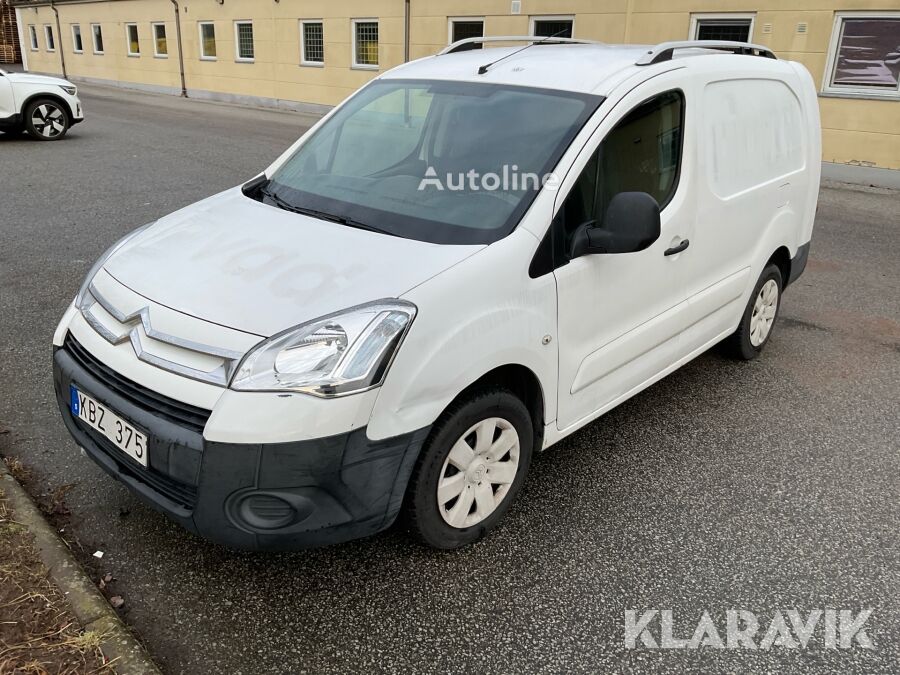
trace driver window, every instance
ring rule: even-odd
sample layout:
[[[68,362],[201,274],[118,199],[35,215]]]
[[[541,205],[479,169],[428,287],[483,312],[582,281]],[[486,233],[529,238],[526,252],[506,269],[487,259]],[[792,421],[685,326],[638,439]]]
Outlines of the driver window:
[[[637,106],[611,130],[586,165],[563,205],[561,212],[568,244],[572,234],[582,224],[592,221],[602,228],[603,215],[612,197],[621,192],[638,191],[651,194],[663,208],[674,192],[680,161],[683,129],[684,100],[681,91],[670,91],[656,96]]]

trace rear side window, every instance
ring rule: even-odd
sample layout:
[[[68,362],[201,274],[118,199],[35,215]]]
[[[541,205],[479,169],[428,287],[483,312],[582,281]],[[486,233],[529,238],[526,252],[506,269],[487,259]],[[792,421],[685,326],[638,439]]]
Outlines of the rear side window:
[[[703,104],[704,148],[706,171],[712,191],[721,198],[731,197],[804,168],[805,162],[803,153],[805,133],[799,101],[787,85],[777,80],[746,79],[714,82],[706,85]]]
[[[681,159],[684,111],[684,97],[680,91],[670,91],[651,98],[628,113],[605,138],[589,161],[563,205],[562,215],[567,236],[571,235],[580,225],[592,221],[602,227],[604,213],[611,199],[620,192],[636,191],[649,193],[663,208],[671,198],[676,188]]]

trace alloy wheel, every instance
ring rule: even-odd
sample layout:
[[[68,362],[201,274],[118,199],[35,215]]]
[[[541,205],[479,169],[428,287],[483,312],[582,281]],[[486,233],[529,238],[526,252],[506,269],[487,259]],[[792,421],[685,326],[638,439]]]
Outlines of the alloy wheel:
[[[57,106],[51,103],[43,103],[34,109],[31,120],[32,125],[36,132],[46,138],[55,138],[65,131],[65,113]]]

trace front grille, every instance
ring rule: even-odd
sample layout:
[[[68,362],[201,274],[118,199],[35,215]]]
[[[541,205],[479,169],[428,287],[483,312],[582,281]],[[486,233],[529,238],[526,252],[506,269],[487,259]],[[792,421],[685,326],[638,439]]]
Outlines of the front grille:
[[[100,449],[117,463],[119,470],[137,481],[145,484],[169,500],[190,510],[197,504],[197,488],[177,481],[170,477],[153,470],[142,467],[128,457],[111,443],[105,436],[84,425],[82,428]]]
[[[69,333],[66,337],[63,347],[76,362],[98,380],[110,389],[130,402],[156,416],[195,432],[201,434],[211,413],[211,411],[174,400],[161,394],[152,391],[120,375],[94,357]]]

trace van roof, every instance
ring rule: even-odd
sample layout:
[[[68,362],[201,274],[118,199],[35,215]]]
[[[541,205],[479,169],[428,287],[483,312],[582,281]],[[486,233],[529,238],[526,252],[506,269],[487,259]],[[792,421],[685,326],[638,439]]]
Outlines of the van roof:
[[[703,59],[689,58],[692,63],[702,63],[707,67],[714,68],[726,64],[735,65],[734,55],[694,46],[690,43],[664,43],[655,47],[647,45],[620,45],[573,42],[538,44],[523,50],[521,45],[452,52],[426,57],[397,67],[381,76],[386,79],[429,79],[478,82],[536,87],[584,93],[607,94],[617,82],[636,72],[659,68],[659,65],[636,65],[647,54],[670,45],[680,45],[679,51],[672,51],[670,58],[678,61],[703,54]],[[783,63],[773,58],[745,57],[739,60],[745,63],[750,58],[762,68],[781,70]],[[479,67],[491,63],[495,63],[483,74],[479,74]],[[671,64],[670,59],[665,59],[663,65]]]

